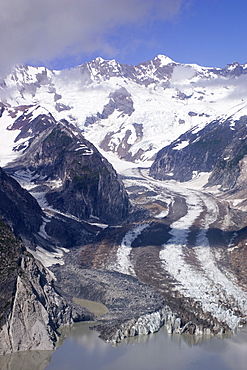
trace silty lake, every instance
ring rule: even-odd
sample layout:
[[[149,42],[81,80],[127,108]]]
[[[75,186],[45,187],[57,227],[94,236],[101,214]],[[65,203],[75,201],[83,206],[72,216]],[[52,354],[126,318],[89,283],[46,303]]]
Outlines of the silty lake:
[[[33,351],[11,355],[4,356],[0,356],[0,370],[105,370],[207,370],[247,370],[247,327],[238,332],[238,333],[227,338],[215,337],[204,339],[186,335],[168,335],[165,329],[162,328],[158,333],[147,336],[140,336],[126,340],[120,345],[116,347],[104,342],[98,338],[98,333],[89,329],[89,323],[81,323],[73,326],[63,343],[55,352],[47,351]]]

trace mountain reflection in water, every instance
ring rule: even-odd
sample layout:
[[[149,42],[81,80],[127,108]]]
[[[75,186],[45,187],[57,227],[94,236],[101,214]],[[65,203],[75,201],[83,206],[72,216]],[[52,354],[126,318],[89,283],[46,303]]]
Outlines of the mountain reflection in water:
[[[89,329],[90,324],[86,323],[81,323],[73,326],[67,336],[63,343],[55,352],[45,351],[33,351],[4,356],[0,356],[0,366],[1,370],[37,370],[117,370],[124,370],[128,369],[133,370],[195,370],[232,370],[246,370],[247,356],[247,327],[238,332],[238,333],[227,338],[215,337],[204,338],[187,335],[168,335],[164,328],[158,333],[147,336],[139,336],[127,339],[117,346],[114,346],[99,339],[97,332]]]

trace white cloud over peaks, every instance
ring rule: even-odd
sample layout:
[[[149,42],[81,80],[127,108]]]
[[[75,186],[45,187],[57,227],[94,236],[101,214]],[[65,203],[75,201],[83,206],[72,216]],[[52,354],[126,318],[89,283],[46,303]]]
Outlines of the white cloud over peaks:
[[[0,43],[1,47],[0,70],[1,75],[7,68],[19,63],[24,63],[32,60],[45,63],[57,57],[61,57],[63,53],[74,55],[81,53],[104,52],[110,54],[116,52],[106,40],[106,37],[118,26],[134,24],[152,19],[170,19],[180,11],[181,4],[188,0],[1,0],[0,19]]]

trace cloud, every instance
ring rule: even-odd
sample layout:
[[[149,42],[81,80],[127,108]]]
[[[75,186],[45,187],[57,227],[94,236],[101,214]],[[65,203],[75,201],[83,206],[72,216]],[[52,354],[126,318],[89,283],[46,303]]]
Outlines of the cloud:
[[[192,85],[195,87],[201,88],[205,88],[212,87],[222,89],[220,88],[224,87],[228,90],[229,90],[228,98],[231,99],[242,99],[246,100],[247,90],[247,75],[245,74],[240,75],[240,76],[231,78],[219,77],[218,78],[209,80],[210,79],[202,79]]]
[[[171,83],[174,84],[178,83],[181,84],[181,81],[186,80],[188,80],[194,77],[196,73],[194,69],[192,67],[184,65],[179,65],[174,67],[171,80]]]
[[[102,52],[110,55],[115,53],[116,49],[107,41],[107,37],[119,26],[123,26],[143,24],[147,21],[158,19],[171,19],[180,11],[182,3],[189,0],[10,0],[2,0],[0,12],[0,43],[1,47],[0,74],[8,67],[20,63],[26,63],[30,61],[45,63],[63,55],[75,55],[82,53]]]

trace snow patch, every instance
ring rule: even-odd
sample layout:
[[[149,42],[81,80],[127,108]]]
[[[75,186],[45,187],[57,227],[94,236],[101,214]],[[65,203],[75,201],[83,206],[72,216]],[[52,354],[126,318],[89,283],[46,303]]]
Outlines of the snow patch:
[[[92,149],[88,148],[85,144],[81,144],[78,148],[75,149],[76,153],[78,151],[83,151],[83,152],[79,154],[82,154],[84,156],[89,156],[93,154],[94,153]]]
[[[188,141],[182,141],[182,142],[177,144],[176,146],[171,149],[175,150],[179,150],[184,148],[189,145],[190,142]]]
[[[169,209],[166,210],[161,212],[154,217],[157,219],[161,219],[165,217],[169,214]]]
[[[64,259],[63,261],[64,253],[69,253],[69,250],[65,248],[56,247],[56,249],[52,252],[48,251],[43,248],[38,246],[35,251],[32,250],[28,248],[28,251],[46,267],[49,267],[55,264],[64,265]]]

